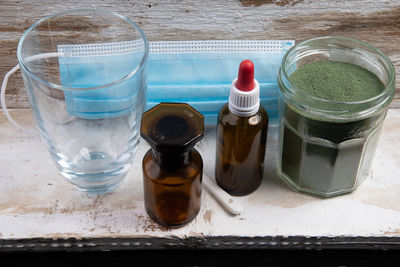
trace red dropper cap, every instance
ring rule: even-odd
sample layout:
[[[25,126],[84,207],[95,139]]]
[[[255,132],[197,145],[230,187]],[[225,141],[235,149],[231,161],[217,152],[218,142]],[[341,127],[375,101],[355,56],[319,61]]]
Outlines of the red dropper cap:
[[[253,90],[255,86],[254,79],[254,65],[252,61],[248,60],[243,60],[245,61],[242,61],[239,67],[238,79],[237,80],[236,84],[236,88],[241,91],[249,91]]]

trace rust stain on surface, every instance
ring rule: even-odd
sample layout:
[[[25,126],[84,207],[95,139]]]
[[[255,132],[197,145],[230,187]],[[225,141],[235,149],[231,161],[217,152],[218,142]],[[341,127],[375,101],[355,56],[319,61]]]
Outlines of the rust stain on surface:
[[[321,201],[321,199],[305,194],[296,191],[290,186],[285,183],[278,178],[275,173],[265,173],[265,174],[273,179],[268,180],[264,180],[260,187],[279,187],[279,190],[273,190],[268,194],[258,194],[258,193],[268,189],[263,189],[256,191],[256,193],[249,196],[249,202],[255,205],[260,205],[261,203],[267,205],[290,209],[299,207],[308,203],[317,201]],[[272,175],[276,176],[273,178],[272,177]]]
[[[64,233],[56,233],[46,234],[40,235],[40,238],[50,238],[54,240],[61,239],[69,239],[73,238],[79,240],[81,240],[86,237],[80,234],[70,232],[66,232]],[[36,235],[31,235],[30,238],[35,238],[38,236]]]
[[[268,205],[281,207],[282,208],[286,208],[290,209],[291,208],[295,208],[306,204],[306,203],[315,201],[320,199],[300,193],[292,192],[293,196],[287,195],[285,197],[273,198],[272,197],[265,201]]]
[[[392,185],[391,187],[383,189],[364,186],[354,191],[351,195],[351,197],[365,204],[370,205],[389,210],[400,211],[400,185]]]
[[[147,232],[166,231],[170,231],[170,229],[162,226],[153,221],[151,218],[146,215],[136,213],[136,217],[137,217],[139,221],[139,225],[136,227],[142,228],[145,233]]]
[[[188,235],[189,236],[193,237],[194,236],[204,236],[204,234],[202,233],[198,233],[194,231],[190,231]]]
[[[387,231],[383,233],[386,235],[394,235],[392,234],[400,235],[400,229],[395,229],[392,231]]]
[[[211,223],[212,215],[212,210],[206,210],[206,211],[203,216],[204,221],[210,223]]]
[[[48,215],[55,214],[71,214],[77,212],[81,213],[84,212],[89,212],[89,216],[91,216],[95,221],[100,214],[111,213],[116,210],[132,210],[136,209],[136,203],[130,199],[128,200],[119,199],[121,201],[104,203],[104,198],[109,197],[108,195],[98,196],[92,199],[87,203],[82,203],[80,199],[73,200],[68,202],[62,203],[57,199],[53,202],[47,203],[43,203],[41,199],[34,200],[25,198],[19,194],[12,194],[9,199],[0,203],[0,214],[23,214],[40,213]]]

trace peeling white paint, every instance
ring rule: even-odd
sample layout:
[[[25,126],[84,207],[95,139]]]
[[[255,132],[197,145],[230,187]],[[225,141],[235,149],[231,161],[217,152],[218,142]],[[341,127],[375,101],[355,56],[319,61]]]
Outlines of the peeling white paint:
[[[30,136],[16,129],[8,123],[1,112],[0,119],[0,227],[0,239],[29,238],[38,237],[49,238],[132,237],[163,237],[174,236],[182,238],[192,236],[313,236],[400,236],[400,109],[391,109],[387,116],[374,162],[372,175],[354,193],[329,199],[321,199],[295,192],[277,179],[274,171],[272,154],[276,148],[276,140],[273,135],[269,136],[266,176],[260,189],[248,196],[237,198],[244,206],[243,214],[235,217],[228,215],[204,190],[202,197],[202,208],[196,219],[185,227],[178,229],[165,229],[152,222],[145,212],[143,201],[141,167],[142,156],[148,148],[146,144],[142,142],[136,156],[134,166],[122,184],[115,192],[101,196],[88,195],[73,188],[58,172],[39,137]],[[203,156],[206,172],[213,175],[214,149],[214,131],[207,131],[205,140],[197,147]],[[16,119],[25,123],[31,122],[29,110],[12,110]]]

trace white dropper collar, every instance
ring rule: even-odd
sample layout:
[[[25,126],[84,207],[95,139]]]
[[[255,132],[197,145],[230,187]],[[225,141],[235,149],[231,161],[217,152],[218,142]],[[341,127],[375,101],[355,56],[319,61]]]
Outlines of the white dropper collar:
[[[229,102],[228,106],[230,111],[234,114],[241,117],[248,117],[253,115],[257,113],[259,109],[260,102],[259,97],[259,90],[260,92],[259,83],[254,78],[254,67],[253,63],[249,60],[245,60],[240,64],[238,77],[232,83],[230,89]],[[239,83],[237,79],[241,79]]]

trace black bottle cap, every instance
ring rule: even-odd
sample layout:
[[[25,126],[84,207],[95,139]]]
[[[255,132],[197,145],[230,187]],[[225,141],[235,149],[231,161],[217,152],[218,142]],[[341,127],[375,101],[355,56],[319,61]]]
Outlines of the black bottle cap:
[[[203,138],[204,132],[204,117],[199,112],[189,105],[184,103],[161,103],[142,114],[141,131],[141,136],[149,143],[151,147],[161,152],[184,152],[192,148],[197,142]]]

